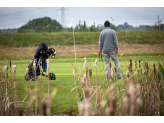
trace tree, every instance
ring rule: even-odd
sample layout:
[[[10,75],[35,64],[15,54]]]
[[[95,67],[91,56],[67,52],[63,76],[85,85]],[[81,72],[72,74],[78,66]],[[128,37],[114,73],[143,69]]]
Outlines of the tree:
[[[90,32],[97,32],[98,30],[98,26],[96,29],[95,25],[95,21],[93,25],[92,24],[90,28]]]
[[[27,29],[32,29],[36,31],[34,32],[51,32],[51,28],[54,30],[52,31],[58,32],[62,30],[62,25],[58,22],[55,20],[48,17],[42,17],[44,18],[39,18],[31,20],[29,20],[29,22],[19,28],[18,29],[18,33],[22,33],[27,31]]]
[[[76,32],[80,32],[82,29],[81,21],[79,19],[79,23],[80,24],[76,25],[75,30]]]
[[[111,23],[110,26],[110,28],[116,31],[119,29],[115,26],[115,25]]]
[[[42,29],[42,32],[45,32],[45,26],[43,24],[41,31]]]
[[[72,25],[69,31],[72,32],[73,32],[73,30]]]
[[[159,15],[158,18],[157,22],[155,22],[155,24],[153,26],[152,30],[158,31],[160,30],[158,29],[163,30],[163,24],[161,24],[162,20],[159,20]]]
[[[77,24],[74,31],[77,32],[78,32],[78,26]]]
[[[84,25],[82,25],[82,31],[85,31],[83,32],[87,31],[87,26],[85,21],[84,20]]]

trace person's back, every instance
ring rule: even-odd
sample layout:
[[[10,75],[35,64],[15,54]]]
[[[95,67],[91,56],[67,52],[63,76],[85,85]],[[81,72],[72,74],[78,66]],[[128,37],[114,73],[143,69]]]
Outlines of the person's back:
[[[117,37],[115,31],[109,28],[105,28],[100,34],[100,43],[99,41],[100,45],[100,50],[103,49],[103,52],[114,51],[116,51],[114,50],[118,51],[118,44]]]
[[[120,67],[117,56],[118,52],[118,42],[117,38],[116,33],[114,30],[110,29],[110,23],[109,21],[105,21],[104,26],[105,29],[100,33],[99,41],[99,45],[100,55],[101,57],[102,55],[104,53],[105,62],[106,66],[106,71],[108,75],[108,80],[111,76],[110,75],[110,67],[109,69],[110,57],[111,57],[115,65],[116,70],[117,74],[117,78],[119,79],[123,79],[121,74],[120,71]],[[103,51],[103,53],[102,54],[102,49]]]

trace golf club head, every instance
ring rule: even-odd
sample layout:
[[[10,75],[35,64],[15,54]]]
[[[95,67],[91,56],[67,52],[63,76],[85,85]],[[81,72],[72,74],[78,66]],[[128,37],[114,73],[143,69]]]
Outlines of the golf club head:
[[[53,57],[57,54],[53,54],[55,53],[55,49],[54,48],[50,48],[46,50],[42,57],[46,59],[48,59],[48,58],[53,56]]]
[[[55,51],[52,55],[51,57],[54,59],[55,54],[56,56],[57,51]]]

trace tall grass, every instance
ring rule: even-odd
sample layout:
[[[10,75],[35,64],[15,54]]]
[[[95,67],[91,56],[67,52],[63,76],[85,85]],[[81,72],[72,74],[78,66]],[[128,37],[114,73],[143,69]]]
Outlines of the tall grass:
[[[26,91],[24,95],[26,95],[25,96],[22,101],[20,100],[19,99],[17,91],[16,82],[16,65],[12,65],[12,68],[11,66],[11,61],[9,62],[10,70],[10,76],[8,74],[8,66],[4,66],[4,69],[0,64],[0,116],[21,116],[25,115],[30,116],[36,116],[41,115],[46,116],[51,115],[51,103],[54,98],[55,94],[56,95],[57,90],[58,89],[54,88],[51,94],[44,93],[42,97],[42,95],[37,95],[38,90],[43,89],[38,86],[36,82],[36,73],[35,76],[35,88],[32,90],[30,87],[30,81],[26,81],[24,86],[21,88],[25,88]],[[14,88],[12,83],[13,79],[13,75],[14,77]],[[42,81],[46,78],[42,78],[40,84],[43,84]],[[36,70],[36,66],[34,65],[35,70]],[[9,78],[10,77],[11,81],[10,83]],[[29,84],[29,89],[28,86],[28,82]],[[49,68],[49,63],[48,66]],[[40,104],[39,106],[37,105]],[[44,85],[40,85],[42,86]],[[27,99],[28,97],[28,101]],[[12,72],[11,70],[12,69]]]
[[[164,61],[158,64],[157,68],[154,63],[153,66],[149,66],[147,62],[139,60],[138,64],[136,59],[132,60],[131,58],[126,65],[121,67],[125,67],[129,70],[127,75],[123,74],[124,80],[117,80],[116,72],[112,68],[110,64],[109,64],[111,71],[111,76],[109,81],[106,73],[106,78],[101,78],[101,75],[104,71],[100,68],[99,77],[98,79],[97,75],[97,62],[94,63],[95,67],[96,75],[95,82],[89,84],[89,79],[92,80],[92,72],[90,71],[88,79],[88,66],[86,58],[84,60],[84,68],[86,72],[84,76],[80,72],[79,81],[82,84],[78,86],[79,90],[78,93],[79,99],[77,95],[78,104],[78,108],[79,114],[77,115],[84,116],[95,116],[99,115],[100,116],[104,115],[109,116],[160,116],[164,115],[164,89],[163,91],[164,83]],[[102,68],[100,62],[98,65]],[[84,97],[80,100],[81,95]],[[76,68],[73,69],[77,72]],[[112,71],[114,72],[112,76]],[[76,87],[77,89],[77,84]]]
[[[69,93],[70,95],[75,88],[76,94],[78,110],[78,116],[132,116],[164,116],[164,89],[163,91],[164,83],[164,60],[156,64],[151,65],[146,61],[139,60],[133,59],[128,59],[130,61],[121,66],[121,69],[126,68],[128,72],[127,71],[127,75],[121,70],[122,74],[125,79],[121,80],[117,80],[116,72],[113,65],[109,64],[111,72],[112,70],[114,74],[111,74],[111,79],[108,79],[108,77],[102,77],[103,74],[107,75],[102,66],[101,61],[95,60],[94,69],[90,69],[91,66],[88,65],[88,60],[86,57],[84,60],[84,65],[82,69],[86,69],[84,73],[81,72],[81,68],[77,69],[72,63],[73,68],[73,72],[75,80],[75,86]],[[16,66],[13,66],[13,72],[11,62],[10,60],[9,64],[4,67],[0,66],[0,116],[17,116],[21,115],[36,116],[41,115],[45,116],[49,115],[53,115],[51,112],[51,105],[54,98],[57,92],[56,88],[50,93],[45,93],[43,89],[43,80],[47,78],[42,77],[38,85],[37,83],[34,89],[30,88],[30,81],[26,81],[24,86],[22,88],[26,89],[23,100],[20,100],[18,96],[16,82]],[[73,110],[71,105],[69,105],[69,111],[64,115],[72,115]],[[40,89],[42,93],[41,95],[37,95],[37,93]],[[96,73],[95,78],[91,75],[95,71]],[[101,68],[100,70],[97,70],[97,66]],[[44,86],[44,88],[49,88],[47,87]],[[10,68],[10,72],[8,71]]]

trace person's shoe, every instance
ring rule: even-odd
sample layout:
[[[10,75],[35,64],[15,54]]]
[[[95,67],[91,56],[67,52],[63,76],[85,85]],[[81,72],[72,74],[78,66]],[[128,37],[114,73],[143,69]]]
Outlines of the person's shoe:
[[[125,79],[122,77],[118,77],[118,79]]]

